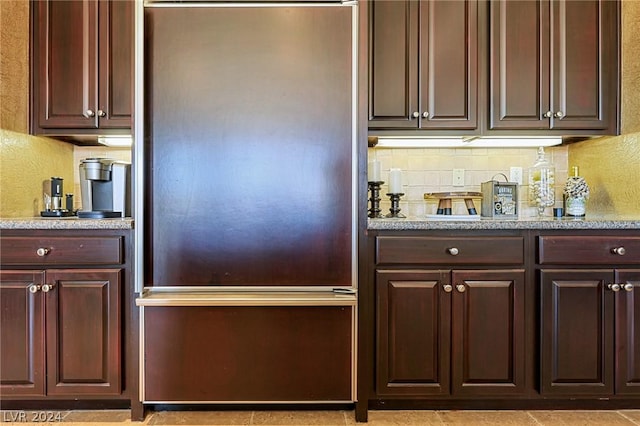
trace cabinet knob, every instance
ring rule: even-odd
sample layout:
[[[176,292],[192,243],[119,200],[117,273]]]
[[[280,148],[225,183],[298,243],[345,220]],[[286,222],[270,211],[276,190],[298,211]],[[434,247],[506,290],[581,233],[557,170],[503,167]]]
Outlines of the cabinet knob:
[[[416,112],[413,112],[412,117],[414,118],[418,118],[420,115],[418,111],[414,111]]]
[[[33,285],[28,286],[28,291],[33,294],[37,293],[40,289],[40,286],[35,284],[31,284]]]
[[[614,283],[610,284],[608,284],[608,288],[613,291],[616,292],[620,291],[621,287],[620,284]]]
[[[549,118],[551,118],[553,116],[553,112],[551,111],[547,111],[544,115],[544,117]]]
[[[55,284],[43,284],[41,290],[46,293],[52,290],[55,286]]]
[[[456,285],[456,288],[458,292],[463,293],[467,290],[466,289],[465,285],[461,284],[457,284],[459,285]]]
[[[564,115],[565,114],[561,111],[559,111],[554,114],[554,117],[558,118],[562,118]]]
[[[425,112],[427,111],[423,112],[422,117],[425,118],[429,118],[429,112]]]
[[[445,284],[443,287],[444,291],[448,293],[452,292],[453,288],[453,286],[449,284]]]
[[[46,248],[39,248],[36,250],[36,254],[40,257],[43,257],[47,255],[50,251],[50,249]]]
[[[630,292],[634,289],[634,285],[631,283],[625,283],[623,287],[625,291]]]
[[[450,247],[452,248],[448,248],[447,250],[450,255],[455,256],[459,254],[459,249],[455,247]]]
[[[89,109],[85,112],[85,116],[88,117],[94,117],[95,115],[94,111],[90,109]]]
[[[612,248],[611,251],[612,254],[616,254],[622,256],[626,254],[626,250],[625,248],[621,246],[621,247]]]
[[[106,112],[100,109],[97,112],[98,116],[100,117],[104,117],[106,116]]]

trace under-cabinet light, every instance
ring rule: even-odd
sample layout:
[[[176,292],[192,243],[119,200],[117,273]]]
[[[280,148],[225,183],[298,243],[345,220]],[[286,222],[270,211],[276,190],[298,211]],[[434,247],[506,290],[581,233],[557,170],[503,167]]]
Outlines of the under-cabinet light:
[[[519,148],[549,146],[561,145],[562,141],[562,137],[471,137],[467,138],[461,137],[437,137],[433,138],[407,137],[397,137],[379,136],[376,148]]]
[[[113,147],[132,147],[132,137],[128,135],[121,135],[123,136],[118,135],[118,136],[98,136],[98,142],[106,146]]]

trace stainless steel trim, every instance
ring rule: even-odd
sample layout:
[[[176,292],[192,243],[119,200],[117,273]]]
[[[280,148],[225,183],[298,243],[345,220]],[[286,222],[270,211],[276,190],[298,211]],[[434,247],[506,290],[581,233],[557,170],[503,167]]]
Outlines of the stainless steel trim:
[[[359,172],[358,167],[359,130],[358,125],[358,100],[359,102],[358,78],[359,60],[358,62],[359,24],[359,8],[357,3],[349,5],[352,7],[352,99],[352,216],[352,281],[351,285],[356,288],[358,287],[358,220],[359,216],[358,205],[358,201],[362,195],[358,193],[359,188],[358,181]]]
[[[204,293],[185,292],[181,293],[148,294],[135,300],[137,306],[162,306],[166,307],[175,306],[236,306],[240,307],[253,306],[347,306],[354,307],[357,303],[357,296],[351,295],[328,293],[238,293],[233,292],[221,293]]]
[[[344,6],[351,7],[357,4],[357,0],[352,0],[343,2],[329,1],[316,3],[296,2],[282,2],[278,3],[254,2],[235,2],[231,1],[221,2],[199,1],[191,1],[183,2],[172,0],[144,0],[144,6],[148,8],[163,8],[186,7],[193,8],[232,7],[236,8],[241,7],[324,7],[340,7]]]
[[[139,401],[143,402],[145,397],[145,386],[144,361],[145,357],[144,334],[144,313],[145,311],[144,306],[139,309],[139,338],[138,361],[139,369],[138,373],[139,377],[139,390],[138,388]]]
[[[222,292],[239,293],[253,293],[257,292],[272,293],[292,292],[309,293],[331,293],[335,291],[336,293],[349,294],[358,293],[355,288],[347,286],[336,287],[328,286],[204,286],[200,285],[198,286],[153,286],[145,287],[142,292],[143,297],[151,293],[183,293],[187,292],[206,293],[218,293]]]
[[[195,401],[189,400],[185,401],[179,400],[171,400],[167,401],[161,400],[155,400],[153,401],[141,401],[146,404],[256,404],[260,403],[269,404],[343,404],[352,403],[355,401],[347,400],[297,400],[293,401],[267,400],[201,400]]]

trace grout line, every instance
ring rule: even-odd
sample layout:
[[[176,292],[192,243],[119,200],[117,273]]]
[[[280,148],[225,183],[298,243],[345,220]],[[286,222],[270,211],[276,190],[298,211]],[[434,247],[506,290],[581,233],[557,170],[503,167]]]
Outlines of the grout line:
[[[254,423],[254,419],[255,411],[252,411],[251,414],[249,422],[249,425],[253,425]]]
[[[640,423],[624,414],[624,413],[620,411],[616,411],[616,413],[633,423],[635,425],[640,425]]]
[[[533,419],[535,423],[539,425],[543,425],[543,423],[538,420],[530,411],[526,411],[526,413],[529,417]]]

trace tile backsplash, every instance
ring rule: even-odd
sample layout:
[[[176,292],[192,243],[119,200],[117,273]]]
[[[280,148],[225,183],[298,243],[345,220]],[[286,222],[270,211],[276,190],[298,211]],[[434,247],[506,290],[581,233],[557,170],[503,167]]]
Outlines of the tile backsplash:
[[[381,207],[383,215],[389,212],[390,203],[387,196],[389,168],[402,168],[402,179],[405,196],[401,199],[400,206],[404,214],[411,217],[417,217],[436,213],[437,200],[424,200],[424,193],[456,191],[474,191],[479,192],[481,183],[494,179],[504,182],[504,177],[497,174],[502,173],[509,177],[510,166],[523,167],[523,185],[519,187],[519,203],[518,208],[520,217],[536,216],[536,208],[528,205],[527,195],[528,191],[528,170],[535,162],[537,155],[537,148],[431,148],[425,149],[369,148],[368,152],[369,160],[376,159],[380,161],[383,184],[381,191]],[[562,191],[568,175],[568,150],[566,146],[544,148],[547,156],[556,169],[556,206],[562,206]],[[463,187],[453,185],[453,169],[465,169],[465,183]],[[452,214],[468,214],[463,200],[454,200]],[[476,200],[476,208],[480,213],[480,202]],[[547,209],[546,215],[551,215],[551,209]]]

